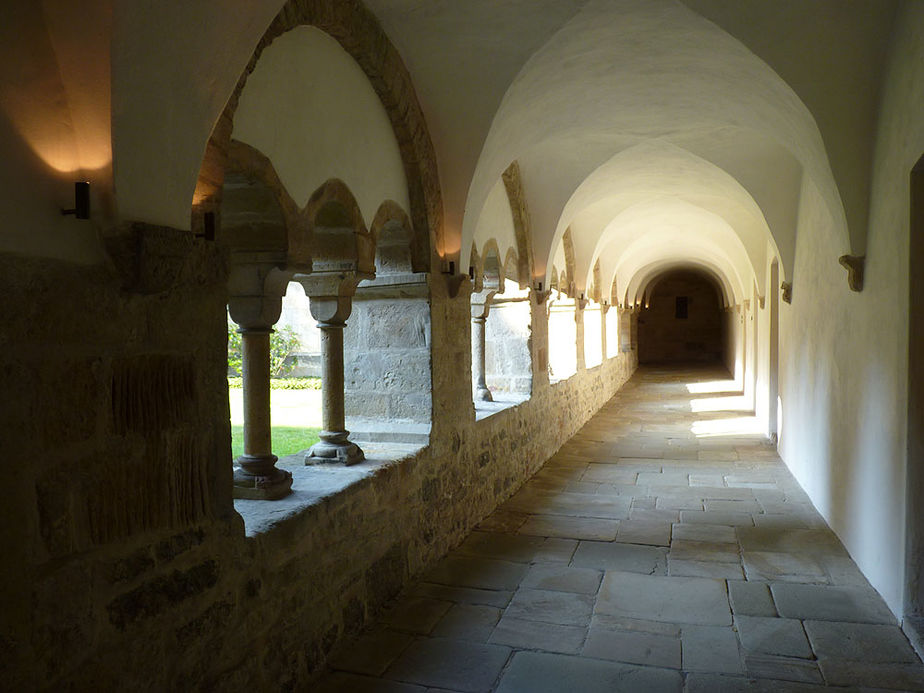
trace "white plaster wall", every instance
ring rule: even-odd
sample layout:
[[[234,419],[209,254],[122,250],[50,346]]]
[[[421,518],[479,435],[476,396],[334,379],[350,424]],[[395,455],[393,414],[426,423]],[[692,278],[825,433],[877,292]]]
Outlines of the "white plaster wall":
[[[295,28],[275,40],[262,54],[242,93],[234,124],[233,137],[252,145],[270,158],[281,181],[297,204],[305,205],[312,193],[331,177],[339,178],[347,184],[357,201],[367,225],[371,223],[380,204],[387,199],[395,201],[405,210],[409,209],[406,181],[399,147],[386,112],[362,69],[334,38],[316,28],[304,26]]]
[[[882,101],[876,145],[865,283],[863,293],[850,292],[835,253],[837,236],[816,190],[804,185],[800,214],[793,305],[788,317],[785,312],[782,382],[785,433],[781,441],[781,454],[859,566],[896,614],[901,614],[904,577],[904,523],[908,283],[909,171],[924,149],[924,8],[921,3],[907,2],[901,10]]]
[[[109,48],[111,7],[105,0],[93,0],[78,5],[30,0],[5,1],[0,18],[0,42],[6,57],[0,64],[0,206],[3,210],[3,226],[0,235],[0,251],[86,263],[97,263],[103,258],[97,236],[99,219],[107,217],[107,210],[100,206],[100,194],[111,189]],[[74,181],[91,180],[92,220],[86,221],[60,215],[61,208],[74,208]]]
[[[183,2],[150,3],[135,0],[114,3],[112,50],[112,126],[115,188],[118,195],[118,211],[121,218],[189,229],[192,200],[208,138],[257,45],[285,0],[217,0],[213,3]]]
[[[574,302],[562,295],[562,298],[553,302],[550,307],[548,319],[550,381],[554,382],[566,379],[575,374],[577,370],[577,332]]]

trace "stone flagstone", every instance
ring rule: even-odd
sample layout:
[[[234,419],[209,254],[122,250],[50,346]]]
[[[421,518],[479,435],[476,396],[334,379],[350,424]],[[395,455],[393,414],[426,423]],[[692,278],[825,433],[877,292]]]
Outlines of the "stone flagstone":
[[[328,693],[459,693],[495,691],[506,693],[582,693],[632,691],[809,693],[828,685],[856,689],[924,691],[924,669],[879,595],[872,589],[770,447],[757,435],[697,439],[689,430],[696,420],[722,418],[723,412],[690,412],[690,395],[672,371],[643,370],[518,493],[486,519],[451,553],[422,574],[365,634],[341,646],[329,659],[330,673],[313,688]]]

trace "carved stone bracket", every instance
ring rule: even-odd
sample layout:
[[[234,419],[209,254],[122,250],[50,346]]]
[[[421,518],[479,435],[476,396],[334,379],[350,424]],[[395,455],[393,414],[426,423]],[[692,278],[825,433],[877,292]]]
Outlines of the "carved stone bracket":
[[[467,275],[459,274],[444,274],[443,277],[445,277],[447,287],[447,291],[450,298],[456,298],[459,294],[462,286],[464,282],[469,281],[469,277]]]
[[[839,263],[848,270],[848,285],[851,291],[861,292],[863,288],[865,263],[865,256],[860,256],[844,255],[839,258]]]
[[[792,299],[792,286],[791,282],[782,282],[780,286],[781,295],[781,299],[786,303],[791,305]]]

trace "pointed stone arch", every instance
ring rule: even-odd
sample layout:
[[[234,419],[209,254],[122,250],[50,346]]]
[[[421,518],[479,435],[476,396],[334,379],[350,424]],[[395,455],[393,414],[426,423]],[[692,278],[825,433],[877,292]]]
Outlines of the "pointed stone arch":
[[[517,245],[518,268],[520,288],[528,288],[533,274],[532,233],[526,198],[523,187],[520,169],[517,161],[513,161],[503,173],[502,177],[508,197]]]
[[[359,0],[289,0],[282,8],[261,39],[218,120],[207,143],[193,199],[192,227],[195,232],[203,229],[205,212],[214,212],[219,207],[234,119],[242,91],[265,49],[278,37],[296,27],[306,25],[314,26],[333,37],[364,71],[387,113],[396,137],[405,171],[410,208],[409,215],[413,232],[411,243],[415,271],[429,271],[434,251],[445,253],[442,201],[435,153],[426,123],[409,74],[398,52],[382,30],[377,20]]]
[[[374,264],[375,246],[372,234],[366,229],[358,203],[347,185],[339,179],[333,178],[327,181],[313,193],[301,214],[306,235],[290,238],[289,251],[290,260],[299,263],[306,254],[313,259],[312,266],[314,271],[340,269],[340,265],[348,264],[359,271],[374,274]]]

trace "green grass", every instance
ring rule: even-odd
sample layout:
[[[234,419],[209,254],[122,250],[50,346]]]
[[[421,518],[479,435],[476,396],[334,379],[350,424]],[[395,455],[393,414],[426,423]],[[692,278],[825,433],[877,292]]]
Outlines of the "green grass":
[[[272,442],[273,454],[280,458],[306,449],[319,440],[319,428],[285,427],[272,427]],[[235,459],[244,453],[243,426],[231,426],[232,457]]]

